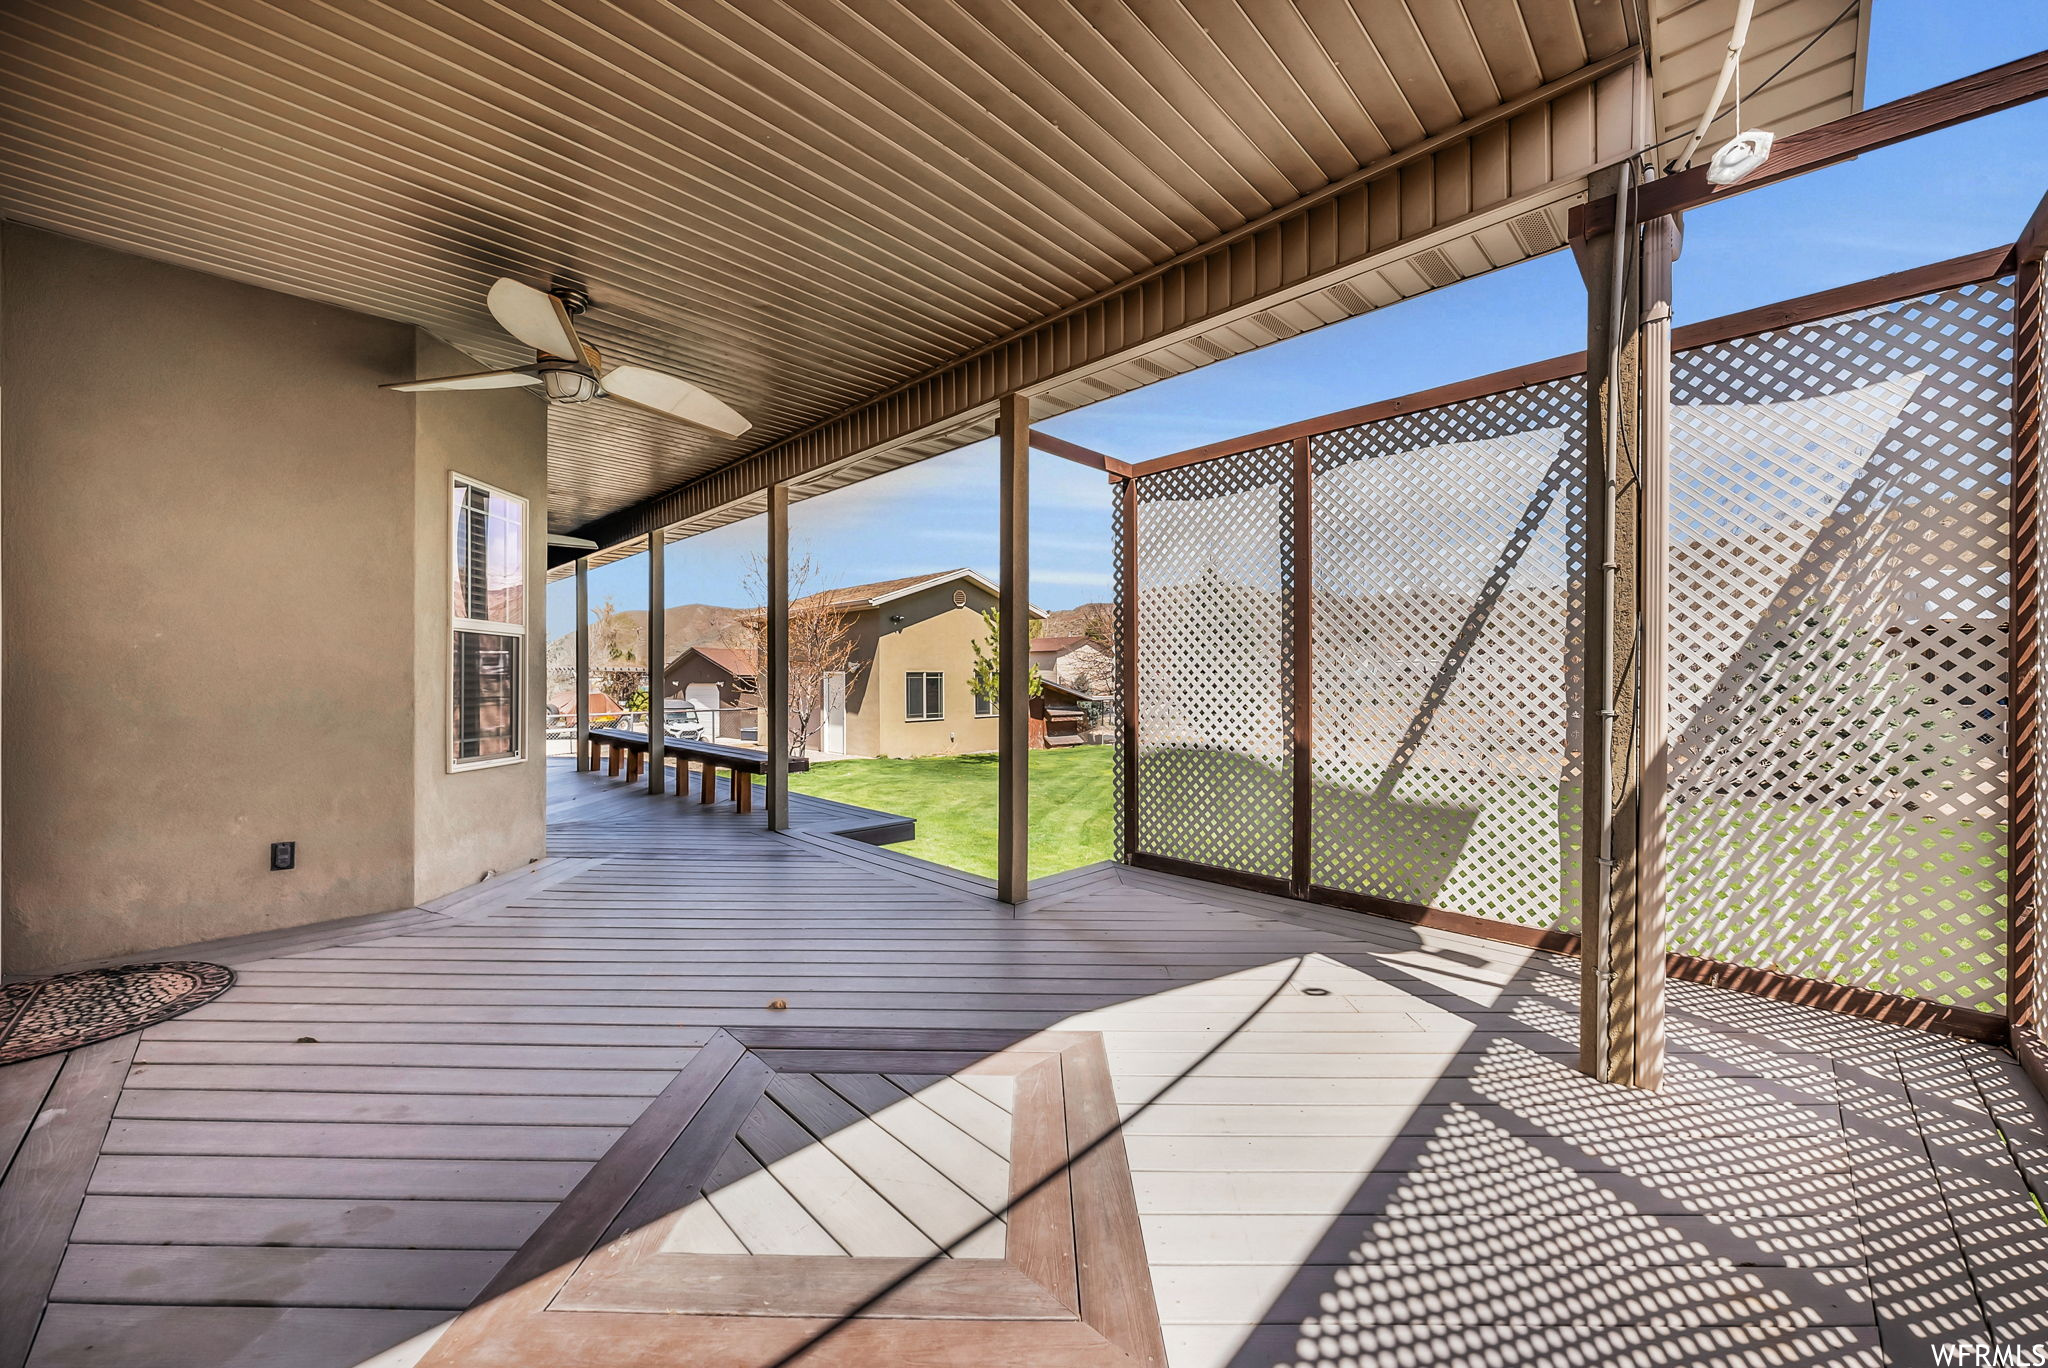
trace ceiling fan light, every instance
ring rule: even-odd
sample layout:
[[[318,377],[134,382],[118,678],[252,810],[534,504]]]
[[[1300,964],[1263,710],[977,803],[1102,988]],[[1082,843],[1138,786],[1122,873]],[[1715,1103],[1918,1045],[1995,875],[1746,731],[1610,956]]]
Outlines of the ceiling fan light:
[[[582,403],[598,397],[599,387],[596,378],[587,372],[573,367],[550,367],[543,365],[542,376],[548,398],[552,401],[566,403]]]

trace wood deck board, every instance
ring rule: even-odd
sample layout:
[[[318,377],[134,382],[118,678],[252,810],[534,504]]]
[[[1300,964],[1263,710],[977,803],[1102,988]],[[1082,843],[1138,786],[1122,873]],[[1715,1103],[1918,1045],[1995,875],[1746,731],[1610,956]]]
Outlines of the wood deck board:
[[[81,1047],[66,1054],[30,1127],[16,1149],[0,1187],[0,1368],[15,1368],[27,1359],[87,1188],[87,1182],[135,1048],[135,1037],[129,1036]]]
[[[729,1172],[673,1235],[709,1257],[771,1245],[817,1202],[857,1244],[888,1228],[922,1250],[976,1211],[1005,1207],[1009,1079],[948,1076],[1036,1031],[1098,1032],[1166,1342],[1173,1368],[1290,1360],[1301,1341],[1356,1355],[1426,1344],[1433,1363],[1660,1361],[1870,1362],[1983,1330],[2040,1338],[2042,1242],[2015,1205],[2048,1154],[2048,1131],[2005,1090],[1997,1052],[1684,984],[1673,990],[1671,1085],[1655,1099],[1594,1087],[1573,1071],[1576,964],[1560,957],[1112,866],[1045,883],[1021,910],[993,903],[983,885],[826,835],[849,811],[792,801],[803,835],[770,837],[759,815],[660,799],[601,777],[555,773],[551,861],[412,911],[219,944],[245,975],[222,999],[126,1042],[134,1061],[53,1199],[44,1196],[60,1136],[28,1131],[53,1078],[0,1070],[0,1142],[26,1134],[0,1202],[41,1206],[42,1278],[56,1289],[0,1338],[40,1368],[351,1368],[388,1349],[394,1368],[486,1282],[525,1275],[503,1265],[723,1032],[788,1074],[759,1144],[809,1171],[763,1208]],[[985,1345],[1043,1345],[1046,1362],[1091,1361],[1082,1342],[1009,1324]],[[852,1215],[828,1183],[864,1168],[890,1171]],[[1047,1241],[1022,1251],[1051,1282],[1077,1277]],[[1083,1269],[1078,1301],[1114,1304],[1123,1292]],[[973,1199],[933,1201],[932,1174]]]

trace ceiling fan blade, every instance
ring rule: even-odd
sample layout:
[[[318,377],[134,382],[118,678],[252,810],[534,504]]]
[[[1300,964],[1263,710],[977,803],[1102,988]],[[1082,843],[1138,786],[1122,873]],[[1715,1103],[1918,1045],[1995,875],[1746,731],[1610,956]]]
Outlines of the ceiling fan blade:
[[[569,360],[584,361],[584,350],[567,309],[561,300],[550,294],[509,278],[501,278],[492,285],[487,297],[487,305],[494,318],[511,335],[539,352]]]
[[[538,372],[531,368],[519,368],[386,384],[379,388],[405,392],[419,392],[457,390],[483,390],[542,384]]]
[[[751,423],[726,404],[698,386],[674,376],[638,366],[626,365],[614,368],[600,377],[601,388],[611,397],[729,437],[738,437],[750,429]]]

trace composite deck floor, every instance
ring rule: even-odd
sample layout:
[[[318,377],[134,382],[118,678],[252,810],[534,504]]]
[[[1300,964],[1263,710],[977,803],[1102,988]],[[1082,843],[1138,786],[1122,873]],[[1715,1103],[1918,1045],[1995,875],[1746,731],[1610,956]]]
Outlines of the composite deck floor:
[[[215,1003],[136,1036],[0,1071],[0,1368],[394,1368],[414,1364],[699,1053],[771,1026],[857,1045],[923,1039],[875,1032],[969,1032],[986,1047],[1048,1031],[1101,1038],[1166,1352],[1175,1368],[1329,1365],[1879,1364],[1933,1362],[1937,1346],[1984,1339],[2048,1346],[2048,1227],[2041,1210],[2048,1138],[2000,1051],[1687,984],[1675,986],[1670,1087],[1659,1097],[1600,1087],[1574,1073],[1576,964],[1545,954],[1115,867],[1062,877],[1021,910],[995,904],[977,880],[940,876],[827,834],[855,813],[798,798],[799,835],[769,835],[762,820],[555,766],[549,861],[426,908],[194,949],[236,965],[239,983]],[[949,1064],[822,1076],[816,1056],[791,1049],[701,1202],[673,1219],[672,1252],[696,1256],[918,1254],[966,1237],[960,1256],[1002,1254],[1007,1093]],[[985,1362],[1030,1364],[1014,1341]]]

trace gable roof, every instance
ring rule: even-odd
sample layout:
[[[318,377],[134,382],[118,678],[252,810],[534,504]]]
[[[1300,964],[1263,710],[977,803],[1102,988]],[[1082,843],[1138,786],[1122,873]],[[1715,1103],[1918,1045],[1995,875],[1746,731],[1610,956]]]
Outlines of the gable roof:
[[[1051,679],[1042,679],[1040,682],[1043,692],[1064,695],[1070,700],[1087,701],[1106,701],[1102,696],[1091,694],[1073,686]]]
[[[949,570],[823,590],[794,601],[792,607],[834,607],[849,611],[862,611],[885,604],[931,587],[965,579],[992,597],[1000,596],[998,586],[972,570],[963,567]],[[1046,613],[1035,605],[1027,605],[1032,616],[1042,618]]]
[[[696,646],[688,649],[671,661],[669,669],[673,670],[691,655],[699,656],[734,679],[736,683],[751,688],[754,682],[753,662],[750,652],[742,648],[710,646]]]

